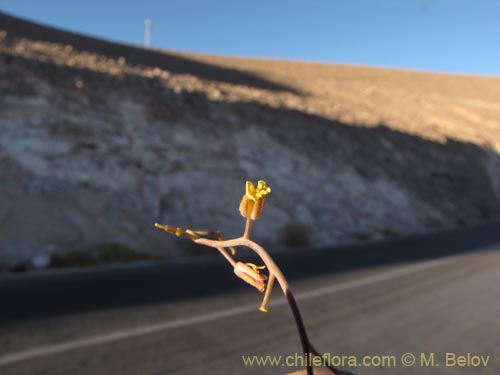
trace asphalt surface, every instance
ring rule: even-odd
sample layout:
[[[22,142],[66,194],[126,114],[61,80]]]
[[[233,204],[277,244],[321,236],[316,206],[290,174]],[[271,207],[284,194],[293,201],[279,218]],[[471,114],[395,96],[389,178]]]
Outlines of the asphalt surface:
[[[171,269],[156,288],[165,294],[148,292],[152,283],[159,283],[160,267],[147,267],[149,279],[139,267],[121,271],[96,271],[86,274],[70,273],[65,275],[0,279],[1,314],[0,327],[0,374],[255,374],[283,374],[301,368],[292,366],[245,366],[242,356],[269,355],[286,357],[300,352],[300,344],[290,312],[277,287],[274,292],[269,313],[258,312],[261,294],[231,277],[231,272],[220,271],[217,259],[204,265],[188,265]],[[330,258],[339,260],[346,258],[345,269],[331,262],[329,272],[324,264],[329,256],[317,251],[318,263],[319,274],[313,276],[314,261],[301,261],[302,253],[278,258],[293,276],[291,281],[312,342],[321,351],[337,355],[356,356],[357,366],[343,366],[358,374],[467,374],[499,374],[500,368],[500,246],[495,243],[499,225],[462,234],[464,239],[454,244],[452,234],[442,244],[439,236],[410,240],[406,249],[401,247],[405,242],[385,243],[376,245],[383,262],[365,261],[374,250],[373,246],[349,249],[359,260],[350,259],[342,249]],[[413,366],[403,366],[403,353],[412,353],[417,361]],[[478,243],[487,240],[492,243],[473,247],[464,240],[475,236]],[[143,282],[128,291],[130,300],[125,301],[128,285],[124,274],[134,283]],[[382,358],[372,356],[389,356],[385,365],[367,365]],[[430,353],[434,353],[434,367],[422,367],[424,357],[429,364]],[[221,272],[227,278],[225,287],[216,275]],[[459,366],[458,355],[464,355],[465,366]],[[387,250],[394,246],[400,246],[400,253]],[[420,242],[421,252],[409,245]],[[143,297],[137,296],[142,286],[144,290]],[[291,265],[285,259],[295,259]],[[182,295],[183,289],[191,294]]]

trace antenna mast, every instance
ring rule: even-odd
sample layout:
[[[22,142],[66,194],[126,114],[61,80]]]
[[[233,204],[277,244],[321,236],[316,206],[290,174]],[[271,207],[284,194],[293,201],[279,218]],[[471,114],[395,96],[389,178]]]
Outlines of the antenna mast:
[[[151,20],[150,18],[146,18],[144,24],[144,46],[146,47],[150,47],[151,43]]]

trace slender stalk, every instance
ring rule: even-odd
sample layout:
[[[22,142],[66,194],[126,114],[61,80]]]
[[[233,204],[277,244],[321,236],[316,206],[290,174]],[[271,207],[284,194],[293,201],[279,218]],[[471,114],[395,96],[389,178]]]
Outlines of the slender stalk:
[[[311,352],[309,341],[301,315],[294,297],[290,290],[286,279],[280,269],[269,255],[261,246],[254,242],[243,236],[232,240],[220,241],[213,240],[202,238],[194,240],[194,242],[204,245],[217,248],[223,247],[240,246],[245,246],[257,253],[268,269],[270,274],[276,278],[289,304],[296,323],[304,355],[312,353]],[[310,361],[307,361],[307,375],[313,375],[313,370]]]
[[[274,274],[270,273],[266,288],[265,293],[263,300],[259,309],[260,311],[267,312],[268,310],[268,305],[270,298],[275,279],[275,278]]]
[[[297,303],[292,293],[289,288],[285,294],[289,305],[292,311],[293,316],[296,323],[297,328],[300,338],[304,354],[309,356],[311,353],[311,349],[309,341],[305,327]],[[311,361],[307,360],[307,375],[313,375],[313,370],[311,365]]]
[[[247,218],[243,238],[248,239],[249,239],[251,227],[252,227],[252,220],[249,218]]]

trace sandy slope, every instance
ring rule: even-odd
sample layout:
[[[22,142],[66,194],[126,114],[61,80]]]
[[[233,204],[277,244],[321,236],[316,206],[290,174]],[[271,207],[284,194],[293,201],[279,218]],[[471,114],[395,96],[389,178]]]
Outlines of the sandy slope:
[[[149,50],[94,39],[39,26],[0,14],[0,24],[5,30],[0,47],[0,88],[2,92],[0,115],[0,166],[4,182],[0,188],[3,204],[0,210],[0,250],[8,263],[26,260],[35,253],[60,252],[76,249],[91,250],[105,242],[119,242],[146,252],[178,253],[149,225],[156,220],[182,225],[224,230],[230,235],[238,234],[243,224],[236,210],[245,179],[265,178],[275,188],[265,214],[256,228],[256,238],[271,246],[324,245],[424,232],[476,223],[500,213],[500,79],[299,62],[209,56]],[[40,224],[26,227],[27,220]]]
[[[445,74],[366,67],[316,63],[222,57],[190,54],[182,55],[196,60],[230,68],[242,69],[277,83],[289,85],[306,97],[301,100],[287,102],[287,107],[301,110],[334,120],[340,120],[345,123],[370,126],[382,123],[399,130],[426,138],[441,141],[451,138],[481,145],[488,145],[500,150],[500,78]]]

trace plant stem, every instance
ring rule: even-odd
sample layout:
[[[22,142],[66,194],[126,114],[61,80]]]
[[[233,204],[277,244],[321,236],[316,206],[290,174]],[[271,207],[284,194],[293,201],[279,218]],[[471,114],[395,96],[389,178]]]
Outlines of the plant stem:
[[[249,218],[247,218],[243,238],[248,239],[249,239],[251,227],[252,225],[252,220]]]
[[[204,238],[194,239],[194,242],[219,249],[227,247],[246,246],[255,252],[263,261],[269,271],[269,279],[268,288],[272,287],[275,277],[278,282],[284,294],[291,309],[299,335],[304,354],[312,355],[322,357],[320,353],[313,347],[309,340],[301,314],[294,296],[289,287],[286,279],[280,269],[265,249],[245,236],[230,240],[212,240]],[[352,375],[352,372],[341,370],[330,364],[326,363],[323,358],[323,365],[336,375]],[[309,360],[307,363],[307,375],[313,375],[313,369]],[[266,306],[270,296],[270,290],[268,289],[265,296],[262,306]],[[249,218],[247,222],[247,227],[251,226],[251,221]],[[231,263],[232,257],[231,260],[227,259],[234,267],[234,259]]]
[[[297,329],[300,337],[301,343],[303,349],[304,355],[307,355],[307,375],[313,375],[313,370],[311,365],[311,361],[309,359],[311,352],[309,341],[305,327],[297,304],[292,292],[289,288],[285,293],[288,303],[292,311],[293,316],[296,323]]]
[[[215,248],[237,246],[245,246],[257,253],[268,269],[270,273],[274,275],[279,283],[292,311],[295,320],[304,354],[310,354],[311,352],[309,342],[303,321],[295,299],[289,288],[287,281],[280,269],[267,252],[261,246],[245,237],[241,237],[232,240],[218,241],[202,238],[194,240],[194,242]],[[313,375],[313,370],[310,361],[307,361],[307,375]]]
[[[274,285],[275,277],[273,273],[270,273],[266,288],[265,293],[263,300],[259,309],[260,311],[267,312],[268,310],[268,305],[272,291],[273,285]]]

